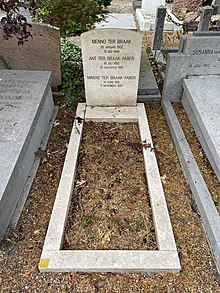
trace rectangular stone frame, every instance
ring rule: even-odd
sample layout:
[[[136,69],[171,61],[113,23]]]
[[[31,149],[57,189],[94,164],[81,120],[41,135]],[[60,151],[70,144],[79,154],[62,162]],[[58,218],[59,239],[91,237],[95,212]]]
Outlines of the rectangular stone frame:
[[[188,78],[188,76],[199,75],[219,75],[220,71],[220,54],[208,55],[190,55],[179,52],[177,53],[168,54],[168,59],[162,98],[162,105],[174,143],[184,174],[192,192],[201,217],[202,222],[209,244],[218,272],[220,275],[220,218],[209,191],[203,178],[199,168],[188,143],[184,133],[173,108],[172,102],[182,102],[183,90],[183,80]],[[180,42],[180,51],[185,51],[186,44],[183,44],[188,40],[186,35]]]
[[[74,123],[64,165],[47,233],[38,269],[42,272],[128,272],[161,272],[166,271],[179,272],[181,268],[165,198],[156,159],[155,153],[149,148],[143,150],[144,161],[149,193],[157,241],[158,249],[154,251],[114,250],[62,250],[63,238],[72,195],[77,167],[77,161],[83,129],[83,123],[75,125]],[[78,105],[76,116],[84,118],[88,120],[103,122],[138,122],[140,133],[141,141],[145,141],[153,146],[151,135],[145,111],[144,104],[137,104],[137,107],[87,107],[83,103]]]

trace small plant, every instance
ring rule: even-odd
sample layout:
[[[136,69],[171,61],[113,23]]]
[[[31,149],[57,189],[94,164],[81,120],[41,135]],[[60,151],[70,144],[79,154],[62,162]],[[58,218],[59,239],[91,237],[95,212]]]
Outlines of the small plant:
[[[81,223],[83,228],[87,228],[88,227],[93,223],[93,219],[92,215],[85,215],[82,219],[82,223]]]
[[[75,104],[81,100],[84,96],[84,85],[83,68],[82,61],[81,48],[78,46],[72,43],[66,39],[61,39],[61,66],[62,80],[63,86],[62,84],[62,89],[65,95],[65,102],[67,106],[71,106]]]
[[[4,65],[5,69],[11,69],[10,65],[8,63],[2,55],[0,53],[0,63],[2,63]]]

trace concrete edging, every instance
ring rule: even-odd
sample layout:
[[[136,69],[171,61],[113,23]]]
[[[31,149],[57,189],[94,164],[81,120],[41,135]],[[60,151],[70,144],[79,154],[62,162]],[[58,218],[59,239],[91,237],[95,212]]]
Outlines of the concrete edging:
[[[201,217],[203,226],[206,233],[207,237],[213,256],[217,269],[220,275],[220,218],[207,187],[203,178],[201,174],[198,166],[192,153],[189,145],[184,134],[181,126],[170,101],[166,101],[162,100],[162,104],[163,108],[172,136],[178,156],[186,178],[189,185],[191,189]]]
[[[155,154],[152,150],[153,144],[145,110],[144,104],[138,104],[137,107],[88,107],[84,104],[79,104],[77,110],[77,116],[90,120],[104,122],[125,122],[136,121],[139,125],[141,139],[152,146],[148,148],[143,148],[143,152],[146,174],[155,229],[158,247],[159,250],[151,251],[115,250],[62,250],[62,242],[72,194],[77,165],[77,161],[83,127],[83,123],[76,125],[74,124],[59,186],[44,245],[38,269],[42,272],[74,272],[78,271],[89,272],[161,272],[166,271],[179,272],[181,267],[170,220]]]

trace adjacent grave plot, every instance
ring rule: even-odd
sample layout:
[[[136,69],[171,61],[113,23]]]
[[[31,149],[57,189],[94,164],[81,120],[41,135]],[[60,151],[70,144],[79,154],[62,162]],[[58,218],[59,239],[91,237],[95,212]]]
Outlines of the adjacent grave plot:
[[[207,157],[204,152],[200,143],[196,135],[192,125],[181,103],[173,103],[173,107],[175,111],[175,113],[180,123],[190,147],[198,165],[202,175],[204,179],[209,190],[215,205],[217,209],[219,214],[220,214],[220,184],[211,166]]]
[[[213,33],[207,34],[197,34],[190,36],[183,36],[180,41],[179,49],[179,53],[175,53],[169,54],[162,100],[163,106],[178,154],[185,174],[196,201],[214,258],[218,270],[220,273],[220,219],[214,203],[190,148],[180,124],[173,109],[172,102],[181,101],[192,123],[199,140],[218,178],[219,174],[218,166],[215,161],[219,161],[218,149],[219,129],[218,115],[219,109],[219,94],[220,52],[219,48],[220,42],[220,38],[218,34]],[[212,103],[218,104],[214,108]]]
[[[140,139],[138,125],[134,123],[96,123],[89,121],[84,123],[83,135],[79,155],[79,160],[73,195],[64,238],[63,249],[85,249],[152,250],[157,249],[155,234],[146,181],[142,148],[148,146],[140,144]]]
[[[10,70],[1,70],[0,73],[0,162],[0,172],[1,176],[0,187],[0,238],[2,238],[11,220],[17,204],[19,202],[22,191],[31,171],[35,158],[37,150],[41,146],[41,142],[47,129],[54,110],[54,106],[50,87],[51,83],[51,72],[16,71]]]

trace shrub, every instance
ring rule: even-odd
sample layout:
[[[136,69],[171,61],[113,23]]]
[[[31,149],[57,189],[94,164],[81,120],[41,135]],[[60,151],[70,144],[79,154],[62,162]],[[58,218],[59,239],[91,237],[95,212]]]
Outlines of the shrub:
[[[84,85],[83,68],[82,61],[81,48],[78,46],[72,43],[66,39],[61,39],[61,61],[62,83],[63,81],[62,89],[65,95],[65,102],[67,106],[71,106],[76,103],[80,101],[84,96]]]
[[[61,36],[65,37],[68,36],[79,34],[93,27],[94,23],[102,19],[103,6],[109,5],[111,0],[38,0],[37,5],[39,9],[37,13],[37,18],[42,21],[58,27],[60,28]]]

